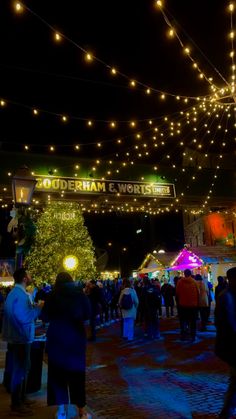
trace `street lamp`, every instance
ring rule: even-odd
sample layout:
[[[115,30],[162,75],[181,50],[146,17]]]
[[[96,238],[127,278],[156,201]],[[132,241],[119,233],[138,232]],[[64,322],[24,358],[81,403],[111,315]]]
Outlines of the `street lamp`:
[[[32,196],[37,182],[36,178],[32,175],[28,167],[24,166],[20,167],[15,174],[12,179],[12,187],[13,199],[16,206],[29,206],[31,203]]]
[[[27,212],[27,208],[31,203],[32,196],[37,182],[36,178],[32,175],[28,167],[23,166],[17,170],[15,174],[12,178],[12,189],[14,204],[16,208],[15,212],[17,221],[18,229],[18,238],[16,250],[16,268],[22,267],[23,262],[23,246],[25,242],[25,228],[29,215]],[[22,231],[23,233],[23,238],[20,238]]]

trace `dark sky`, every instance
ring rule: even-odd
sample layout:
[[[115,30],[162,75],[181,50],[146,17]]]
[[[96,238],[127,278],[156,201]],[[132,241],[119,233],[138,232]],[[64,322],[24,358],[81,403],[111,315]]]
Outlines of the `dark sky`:
[[[96,129],[87,130],[85,121],[71,118],[69,124],[62,124],[56,114],[64,114],[78,118],[104,120],[121,120],[125,121],[158,117],[166,112],[174,112],[179,109],[174,100],[169,100],[162,105],[158,94],[145,95],[145,88],[139,86],[135,89],[128,88],[129,80],[134,79],[159,90],[177,94],[198,96],[209,93],[208,83],[199,80],[176,40],[170,41],[166,35],[168,28],[154,1],[142,0],[116,0],[60,2],[53,0],[26,0],[25,4],[33,11],[16,14],[14,10],[14,2],[1,0],[0,8],[1,62],[0,64],[1,88],[1,97],[9,101],[7,110],[1,120],[1,141],[14,143],[26,142],[34,145],[36,151],[39,144],[61,143],[69,145],[79,141],[86,142],[96,141],[100,137],[108,139],[114,136],[101,121],[96,123]],[[225,9],[229,2],[214,0],[184,0],[178,1],[170,0],[165,2],[168,14],[175,23],[186,45],[193,45],[195,58],[202,66],[205,72],[220,81],[211,64],[228,75],[230,60],[226,59],[230,46],[227,36],[230,29],[230,18]],[[86,50],[91,51],[97,58],[110,66],[114,66],[127,77],[111,76],[107,67],[96,61],[89,64],[85,63],[84,56],[78,45]],[[53,39],[54,33],[50,26],[70,39],[57,44]],[[39,118],[32,117],[32,108],[44,109]],[[127,123],[119,123],[119,134],[127,134]],[[181,104],[180,108],[187,108]]]
[[[99,157],[106,157],[113,151],[111,139],[131,134],[127,121],[154,118],[186,108],[190,105],[178,104],[174,98],[161,103],[160,94],[153,92],[150,96],[145,93],[146,88],[140,85],[134,89],[129,88],[129,81],[134,79],[159,91],[190,96],[205,95],[209,93],[209,85],[198,78],[176,40],[168,40],[166,34],[168,28],[161,13],[156,9],[154,0],[113,0],[89,1],[27,0],[23,3],[32,10],[15,14],[13,1],[0,0],[0,69],[1,85],[0,96],[8,105],[0,109],[0,143],[2,150],[21,151],[24,144],[30,144],[32,152],[47,152],[49,144],[59,145],[57,152],[72,155],[72,146],[76,143],[84,144],[81,157],[97,156],[91,144],[101,139],[108,144],[106,151],[102,151]],[[221,85],[222,81],[215,69],[228,77],[230,64],[229,56],[230,46],[228,36],[230,29],[230,17],[226,10],[229,2],[220,0],[167,0],[165,10],[186,45],[192,45],[193,55],[207,74]],[[141,215],[134,218],[115,214],[104,221],[98,217],[94,221],[87,215],[87,224],[95,243],[100,247],[106,247],[107,242],[113,240],[118,244],[132,249],[132,262],[137,266],[146,252],[156,245],[165,246],[171,250],[182,247],[183,241],[181,214],[152,217]],[[101,62],[86,63],[81,48],[94,54]],[[107,121],[120,121],[116,135],[107,126]],[[68,38],[57,44],[53,39],[54,33],[54,29]],[[107,65],[116,67],[123,75],[111,76]],[[68,124],[61,123],[61,115],[70,116]],[[95,119],[95,129],[88,129],[87,122]],[[39,117],[31,116],[34,108],[41,110]],[[146,122],[139,122],[139,129],[147,129]],[[143,227],[143,233],[138,236],[135,231]],[[154,161],[158,156],[153,156]]]

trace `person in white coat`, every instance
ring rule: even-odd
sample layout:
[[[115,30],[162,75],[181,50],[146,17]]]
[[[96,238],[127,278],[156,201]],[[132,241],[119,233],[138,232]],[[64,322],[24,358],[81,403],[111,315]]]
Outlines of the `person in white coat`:
[[[123,338],[127,339],[128,340],[132,340],[134,336],[134,324],[136,317],[137,313],[137,309],[139,302],[136,292],[131,286],[131,282],[127,279],[124,279],[123,282],[122,290],[119,298],[119,302],[118,303],[121,309],[123,322]],[[131,303],[129,305],[129,301],[130,299]],[[128,294],[130,297],[127,298]]]

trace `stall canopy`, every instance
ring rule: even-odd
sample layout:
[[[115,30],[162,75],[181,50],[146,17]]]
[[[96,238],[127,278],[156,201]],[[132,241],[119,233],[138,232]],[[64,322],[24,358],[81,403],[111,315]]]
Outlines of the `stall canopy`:
[[[147,254],[144,260],[138,270],[138,274],[142,274],[149,273],[162,270],[166,268],[165,267],[153,254],[149,253],[150,254]]]
[[[203,260],[193,252],[186,248],[185,248],[180,251],[175,259],[171,262],[170,267],[166,268],[170,271],[175,270],[179,270],[192,269],[200,267],[204,264]]]

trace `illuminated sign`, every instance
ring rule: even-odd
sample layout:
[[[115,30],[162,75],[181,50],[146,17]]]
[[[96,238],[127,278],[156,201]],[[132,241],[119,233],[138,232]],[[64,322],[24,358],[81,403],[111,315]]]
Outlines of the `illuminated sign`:
[[[131,181],[105,180],[93,179],[84,179],[48,176],[36,176],[37,179],[36,190],[40,191],[53,193],[54,192],[77,192],[83,194],[105,194],[122,195],[165,198],[172,198],[176,197],[174,184],[168,183],[135,182]]]

